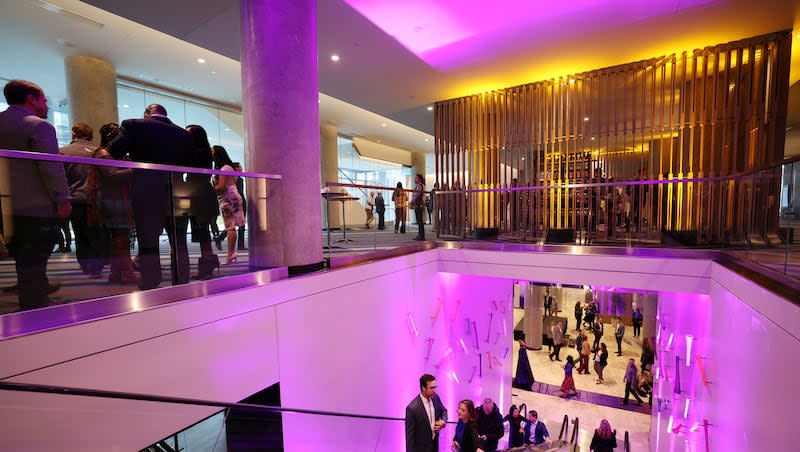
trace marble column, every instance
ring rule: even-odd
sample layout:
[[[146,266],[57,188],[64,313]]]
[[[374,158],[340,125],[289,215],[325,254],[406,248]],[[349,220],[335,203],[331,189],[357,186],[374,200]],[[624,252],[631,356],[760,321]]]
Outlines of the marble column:
[[[658,294],[639,294],[637,304],[643,315],[643,319],[641,335],[642,338],[655,338],[657,331],[657,322],[656,317],[658,310]]]
[[[324,188],[326,182],[334,182],[338,181],[338,130],[336,126],[330,125],[323,125],[320,130],[321,144],[320,148],[321,162],[321,187]],[[341,220],[342,214],[339,202],[330,202],[327,208],[329,216],[329,224],[331,228],[339,228],[341,225]],[[341,189],[332,186],[331,191],[339,192]]]
[[[290,274],[311,271],[322,268],[322,214],[319,185],[320,171],[320,127],[319,123],[316,0],[242,0],[240,4],[242,29],[241,58],[246,167],[251,171],[281,174],[283,181],[264,184],[253,193],[257,202],[248,205],[251,240],[250,263],[253,268],[288,266]]]
[[[521,290],[525,295],[525,313],[523,322],[527,345],[538,348],[542,347],[543,325],[543,299],[546,288],[538,285],[528,285],[521,286]]]
[[[118,123],[116,72],[115,67],[109,61],[86,55],[72,55],[65,58],[65,75],[69,101],[70,119],[71,124],[82,122],[87,124],[93,128],[95,132],[93,142],[99,145],[100,140],[98,131],[102,125],[112,122]]]

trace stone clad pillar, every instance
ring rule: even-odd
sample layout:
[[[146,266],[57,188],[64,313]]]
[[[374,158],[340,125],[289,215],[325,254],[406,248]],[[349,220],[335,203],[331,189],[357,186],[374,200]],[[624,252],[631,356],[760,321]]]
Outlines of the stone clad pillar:
[[[251,236],[250,263],[253,268],[288,266],[290,274],[311,271],[322,268],[322,220],[319,184],[320,166],[320,133],[318,95],[316,0],[242,0],[240,5],[242,29],[241,57],[243,108],[245,131],[245,154],[248,169],[255,172],[278,173],[284,178],[281,182],[271,183],[251,195],[247,209],[258,209],[248,216]],[[266,202],[252,198],[265,197]]]
[[[546,288],[542,286],[527,284],[520,283],[521,288],[521,292],[525,294],[525,304],[524,327],[527,345],[538,348],[542,347],[543,335],[543,315],[544,311],[543,302],[544,293]]]
[[[321,144],[320,148],[321,156],[321,187],[324,188],[326,182],[334,182],[338,181],[338,130],[336,126],[330,125],[323,125],[320,130]],[[339,228],[341,225],[341,210],[339,202],[329,202],[328,209],[330,228]],[[333,187],[330,191],[341,191],[337,188]],[[325,208],[324,200],[323,202],[323,208]]]
[[[648,294],[638,296],[637,304],[643,315],[643,319],[641,335],[642,338],[654,338],[657,333],[657,322],[656,317],[658,310],[658,294],[653,293],[653,294],[648,293]]]
[[[93,128],[95,132],[93,142],[98,145],[100,141],[99,130],[102,125],[112,122],[118,123],[116,72],[115,67],[109,61],[86,55],[72,55],[65,58],[65,75],[68,93],[70,116],[71,125],[80,122],[86,123]]]

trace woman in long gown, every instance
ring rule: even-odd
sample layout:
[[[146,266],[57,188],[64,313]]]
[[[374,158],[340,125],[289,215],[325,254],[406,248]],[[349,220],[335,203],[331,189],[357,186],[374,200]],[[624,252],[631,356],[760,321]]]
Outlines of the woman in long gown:
[[[532,385],[535,381],[527,354],[527,350],[535,350],[535,348],[528,346],[525,342],[525,336],[523,332],[519,339],[519,356],[515,379],[513,379],[512,386],[516,388],[532,391]]]

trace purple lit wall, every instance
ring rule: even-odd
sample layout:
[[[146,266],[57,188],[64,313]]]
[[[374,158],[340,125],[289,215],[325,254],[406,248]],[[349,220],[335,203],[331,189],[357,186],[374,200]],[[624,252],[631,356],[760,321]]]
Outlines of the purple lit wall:
[[[510,402],[509,381],[504,377],[511,362],[510,352],[505,352],[511,343],[511,281],[496,278],[438,273],[436,262],[407,267],[403,259],[371,265],[369,271],[374,277],[365,277],[365,269],[340,270],[340,283],[334,288],[277,307],[280,380],[283,406],[403,418],[407,404],[419,393],[418,379],[424,372],[437,376],[440,397],[448,410],[450,420],[456,420],[457,401],[467,398],[475,400],[490,396],[503,408]],[[404,450],[404,425],[402,421],[367,421],[315,416],[288,415],[283,421],[286,450],[313,450],[320,444],[336,444],[339,450]],[[452,439],[453,429],[449,427],[442,437],[442,449]],[[313,425],[314,435],[309,434],[309,425]]]
[[[712,314],[712,300],[708,295],[668,292],[660,292],[658,298],[658,308],[656,334],[656,364],[654,370],[653,416],[651,431],[651,444],[654,450],[665,451],[704,450],[704,436],[703,421],[708,418],[707,404],[715,402],[708,388],[704,386],[700,361],[712,359],[710,332]]]
[[[493,56],[499,52],[510,52],[558,38],[585,35],[608,28],[620,27],[650,18],[673,14],[681,10],[716,2],[721,0],[574,0],[567,2],[555,0],[542,0],[532,3],[528,0],[498,0],[490,3],[476,0],[403,0],[344,0],[353,8],[429,65],[442,69],[460,66]]]

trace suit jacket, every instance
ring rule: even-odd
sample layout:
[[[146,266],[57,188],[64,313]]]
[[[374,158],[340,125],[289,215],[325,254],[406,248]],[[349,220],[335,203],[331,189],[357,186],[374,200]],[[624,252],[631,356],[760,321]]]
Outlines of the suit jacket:
[[[558,326],[555,326],[553,330],[553,341],[554,345],[561,345],[563,342],[563,333],[562,329]]]
[[[67,163],[65,166],[67,180],[73,204],[78,203],[85,203],[88,197],[87,188],[87,182],[91,166],[83,164]],[[74,141],[68,145],[59,149],[61,155],[93,158],[97,147],[90,142],[85,140],[80,139]]]
[[[532,423],[526,420],[526,424],[524,428],[524,441],[526,445],[535,444],[540,444],[544,442],[546,437],[550,437],[546,427],[540,419],[536,424],[536,428],[534,432],[534,440],[532,441],[530,440],[531,432],[531,427]]]
[[[7,170],[6,176],[13,174],[15,183],[11,186],[11,208],[14,215],[41,217],[55,217],[55,204],[71,199],[65,175],[64,165],[59,162],[35,161],[20,159],[6,159],[7,165],[1,164],[0,171]],[[13,105],[0,114],[0,148],[5,149],[53,154],[59,154],[55,128],[45,120],[38,117],[23,106]],[[8,208],[4,202],[4,209]]]
[[[194,143],[191,134],[184,129],[172,123],[166,116],[152,116],[146,119],[129,119],[122,122],[119,135],[109,146],[108,152],[117,159],[129,154],[132,161],[146,163],[153,163],[183,166],[193,166]],[[169,179],[165,173],[146,170],[135,170],[133,177],[133,199],[153,200],[155,197],[162,196],[167,189]]]
[[[621,323],[619,323],[615,328],[615,336],[618,337],[624,337],[625,327],[625,325]]]
[[[434,438],[426,410],[421,399],[421,395],[417,395],[408,405],[406,409],[405,421],[406,439],[406,452],[434,452],[438,451],[439,436],[438,432]],[[437,394],[432,399],[434,408],[435,420],[442,419],[446,420],[447,412]]]

